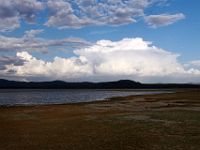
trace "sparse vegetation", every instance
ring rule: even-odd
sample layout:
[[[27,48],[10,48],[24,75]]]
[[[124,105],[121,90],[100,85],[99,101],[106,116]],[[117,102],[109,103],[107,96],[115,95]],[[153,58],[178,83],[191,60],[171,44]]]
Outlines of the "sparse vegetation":
[[[114,98],[109,101],[84,103],[80,104],[62,105],[37,106],[25,107],[18,107],[0,108],[0,149],[5,150],[34,150],[38,149],[47,150],[59,150],[63,149],[76,150],[118,150],[116,149],[125,150],[196,150],[200,149],[200,90],[185,90],[177,93],[155,95],[135,96],[131,96],[122,98]]]

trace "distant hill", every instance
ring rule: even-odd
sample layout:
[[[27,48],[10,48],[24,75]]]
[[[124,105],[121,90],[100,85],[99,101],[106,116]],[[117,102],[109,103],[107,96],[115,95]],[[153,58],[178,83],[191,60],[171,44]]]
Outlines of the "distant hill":
[[[15,81],[11,81],[3,79],[0,79],[0,89],[149,89],[156,88],[154,89],[166,88],[200,88],[200,84],[142,84],[142,83],[129,80],[122,80],[110,82],[101,82],[97,83],[91,82],[69,82],[59,81],[39,82],[27,82]]]

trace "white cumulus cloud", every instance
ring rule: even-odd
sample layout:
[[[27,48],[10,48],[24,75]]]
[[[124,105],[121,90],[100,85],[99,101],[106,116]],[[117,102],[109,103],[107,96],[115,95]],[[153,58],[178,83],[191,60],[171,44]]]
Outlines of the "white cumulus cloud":
[[[29,77],[29,79],[35,77],[52,79],[73,80],[106,80],[126,78],[151,82],[151,81],[155,82],[159,79],[164,82],[179,81],[184,82],[186,78],[190,81],[191,77],[195,77],[193,79],[197,80],[199,75],[200,75],[199,70],[194,71],[190,67],[187,71],[184,67],[177,59],[179,55],[175,54],[152,45],[152,42],[145,41],[141,38],[126,38],[115,42],[107,40],[102,40],[98,41],[91,46],[85,48],[74,50],[75,56],[68,58],[55,57],[53,61],[46,61],[38,59],[31,55],[27,52],[18,52],[16,56],[25,61],[22,66],[8,65],[7,70],[12,70],[16,76]]]
[[[197,67],[200,67],[200,60],[195,60],[190,62],[188,63]]]

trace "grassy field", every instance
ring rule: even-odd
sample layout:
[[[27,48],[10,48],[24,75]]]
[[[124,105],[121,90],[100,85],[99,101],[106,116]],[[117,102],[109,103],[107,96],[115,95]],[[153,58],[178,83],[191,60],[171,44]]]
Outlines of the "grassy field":
[[[186,90],[177,93],[167,94],[121,97],[113,98],[108,101],[87,103],[83,104],[59,105],[40,106],[18,107],[0,108],[0,150],[200,150],[200,90]]]

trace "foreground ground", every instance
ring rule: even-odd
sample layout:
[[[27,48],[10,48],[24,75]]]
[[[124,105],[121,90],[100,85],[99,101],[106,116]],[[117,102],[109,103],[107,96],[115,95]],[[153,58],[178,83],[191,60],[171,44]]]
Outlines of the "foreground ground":
[[[24,107],[20,107],[0,108],[0,150],[84,150],[166,150],[200,150],[200,90],[185,90],[185,91],[172,94],[149,95],[143,96],[132,96],[121,98],[114,98],[109,101],[83,104],[63,105]]]

